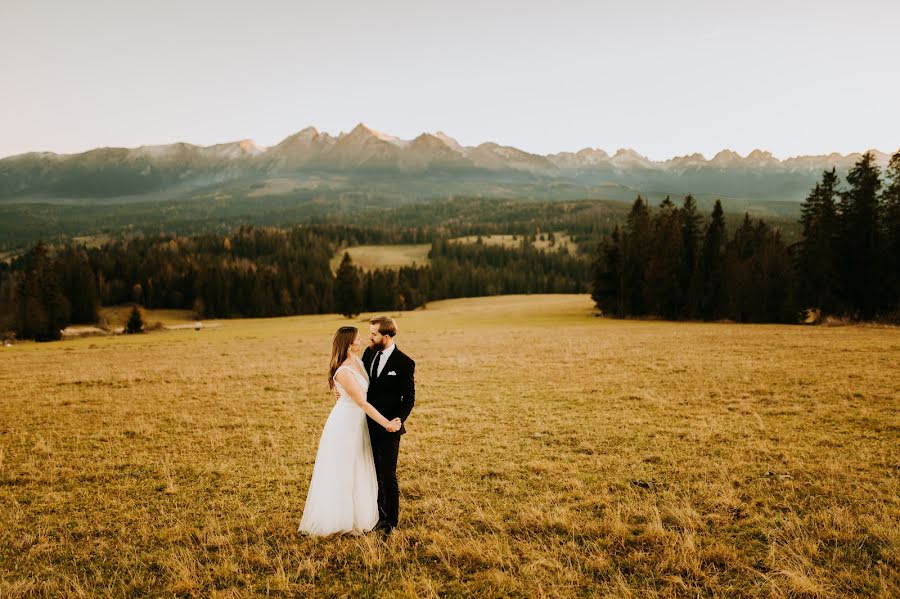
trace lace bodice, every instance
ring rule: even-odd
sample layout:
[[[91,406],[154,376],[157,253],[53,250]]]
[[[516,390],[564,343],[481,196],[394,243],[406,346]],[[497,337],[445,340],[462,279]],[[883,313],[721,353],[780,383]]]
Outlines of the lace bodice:
[[[335,375],[342,370],[347,370],[354,374],[364,393],[368,391],[369,381],[368,376],[364,374],[365,370],[363,363],[359,358],[354,356],[357,366],[343,365],[336,370]],[[335,377],[334,383],[340,395],[338,401],[341,401],[353,403],[347,392]]]

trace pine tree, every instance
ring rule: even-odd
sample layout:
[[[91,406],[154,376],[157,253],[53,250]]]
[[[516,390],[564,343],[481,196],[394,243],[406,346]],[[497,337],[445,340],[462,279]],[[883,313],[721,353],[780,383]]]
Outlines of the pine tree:
[[[627,217],[624,239],[623,268],[623,315],[642,315],[647,314],[647,307],[645,301],[645,278],[651,250],[651,224],[649,207],[642,197],[638,194]]]
[[[38,341],[48,341],[61,339],[61,330],[70,322],[71,309],[70,304],[63,292],[57,274],[49,257],[47,248],[40,242],[21,259],[21,266],[24,271],[17,290],[18,334],[19,338],[32,338]]]
[[[731,239],[726,244],[723,262],[723,315],[739,322],[745,322],[752,321],[751,311],[758,302],[759,289],[754,286],[752,258],[758,246],[759,234],[765,231],[755,230],[748,213],[745,214],[742,224],[735,230]]]
[[[882,208],[882,234],[885,248],[882,272],[886,275],[880,304],[887,310],[900,313],[900,150],[891,157],[886,174],[887,182],[881,198]]]
[[[724,215],[720,200],[716,200],[710,221],[707,225],[705,230],[702,247],[698,263],[696,293],[698,300],[699,315],[707,321],[721,317],[723,307],[723,287],[724,249],[726,238]]]
[[[143,332],[144,322],[142,311],[139,306],[135,304],[132,308],[129,318],[124,328],[125,334],[137,334]]]
[[[692,195],[688,194],[684,199],[681,211],[681,223],[684,254],[681,263],[680,284],[684,300],[683,316],[689,318],[696,316],[698,308],[698,299],[695,294],[695,280],[700,251],[700,244],[702,233],[702,218],[698,212],[696,203]]]
[[[16,294],[18,273],[13,273],[6,262],[0,261],[0,342],[4,335],[14,335],[18,311]]]
[[[623,316],[623,289],[622,285],[623,263],[622,232],[617,224],[610,237],[603,240],[599,245],[594,267],[594,279],[592,289],[592,298],[597,306],[602,312],[618,316]]]
[[[846,307],[851,313],[865,319],[872,319],[879,305],[881,282],[880,272],[881,256],[881,239],[879,221],[879,192],[882,184],[879,171],[872,154],[867,152],[854,166],[847,175],[848,189],[841,194],[839,218],[840,226],[841,278]]]
[[[335,304],[339,313],[348,318],[352,318],[361,312],[363,305],[363,288],[359,270],[353,264],[348,251],[344,255],[335,277],[334,292]]]
[[[835,169],[823,172],[821,183],[817,183],[802,206],[801,211],[802,240],[798,243],[796,260],[797,282],[800,303],[808,307],[817,307],[826,312],[833,312],[836,306],[837,270],[837,257],[835,246],[838,237],[836,203],[838,178]]]
[[[682,313],[684,300],[681,285],[681,275],[683,255],[683,237],[680,220],[680,213],[667,196],[652,220],[651,239],[651,252],[645,276],[645,303],[650,313],[669,319],[677,319]]]
[[[70,246],[63,249],[59,254],[55,262],[55,269],[64,294],[71,304],[71,321],[77,323],[94,323],[98,321],[100,303],[97,283],[87,255],[84,249]]]

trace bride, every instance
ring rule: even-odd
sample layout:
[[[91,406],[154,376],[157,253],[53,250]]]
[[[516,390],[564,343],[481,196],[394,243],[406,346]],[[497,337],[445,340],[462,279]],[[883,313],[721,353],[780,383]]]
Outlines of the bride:
[[[354,327],[340,327],[334,337],[329,372],[329,387],[338,391],[339,397],[323,428],[304,510],[298,530],[313,536],[323,536],[335,533],[352,533],[357,534],[371,530],[378,521],[377,493],[378,489],[370,439],[366,419],[366,415],[390,432],[399,431],[401,424],[399,417],[389,421],[367,402],[366,396],[369,380],[362,362],[354,353],[361,349],[359,330]]]

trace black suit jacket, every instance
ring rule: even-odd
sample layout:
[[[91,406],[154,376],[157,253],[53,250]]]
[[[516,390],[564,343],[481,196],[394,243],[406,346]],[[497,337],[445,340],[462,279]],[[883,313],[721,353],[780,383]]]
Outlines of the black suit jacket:
[[[395,346],[383,367],[379,377],[373,372],[370,379],[367,397],[368,402],[372,405],[388,420],[398,417],[405,422],[414,406],[415,398],[415,387],[414,378],[415,362]],[[371,371],[372,366],[376,353],[371,347],[365,349],[362,359],[367,372]],[[385,434],[391,434],[369,418],[370,431],[375,430]],[[405,426],[401,425],[400,434],[406,433]]]

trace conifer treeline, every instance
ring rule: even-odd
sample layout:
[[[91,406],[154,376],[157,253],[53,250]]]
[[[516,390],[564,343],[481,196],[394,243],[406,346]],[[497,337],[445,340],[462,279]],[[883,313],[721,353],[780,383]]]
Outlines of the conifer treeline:
[[[26,254],[14,261],[12,265],[0,262],[0,335],[13,331],[21,338],[28,338],[43,341],[59,339],[61,330],[71,322],[96,322],[99,304],[95,278],[86,253],[83,248],[67,247],[61,249],[51,258],[46,247],[39,243]]]
[[[70,245],[52,253],[41,243],[0,271],[0,332],[13,329],[20,338],[59,339],[60,329],[73,322],[96,323],[100,305],[139,304],[147,308],[191,309],[202,318],[253,317],[336,312],[354,314],[364,311],[411,310],[430,300],[452,297],[534,292],[584,292],[590,277],[590,264],[563,251],[545,252],[524,244],[519,248],[453,243],[441,238],[432,243],[430,265],[364,272],[346,261],[334,275],[329,261],[338,247],[358,244],[421,240],[421,231],[398,232],[331,226],[305,226],[286,229],[243,227],[226,236],[208,234],[189,237],[139,237],[110,243],[99,249]]]
[[[657,316],[668,319],[729,319],[741,322],[797,322],[803,310],[817,308],[823,313],[870,320],[880,315],[897,318],[900,307],[900,161],[900,151],[889,162],[884,181],[872,155],[866,153],[847,175],[846,187],[842,188],[836,170],[826,171],[803,204],[801,222],[804,234],[800,242],[788,247],[778,230],[746,216],[730,237],[727,233],[721,205],[718,201],[707,224],[703,225],[691,195],[678,208],[667,198],[653,214],[640,196],[633,204],[624,228],[617,228],[600,245],[596,261],[592,297],[603,312],[617,316]]]

